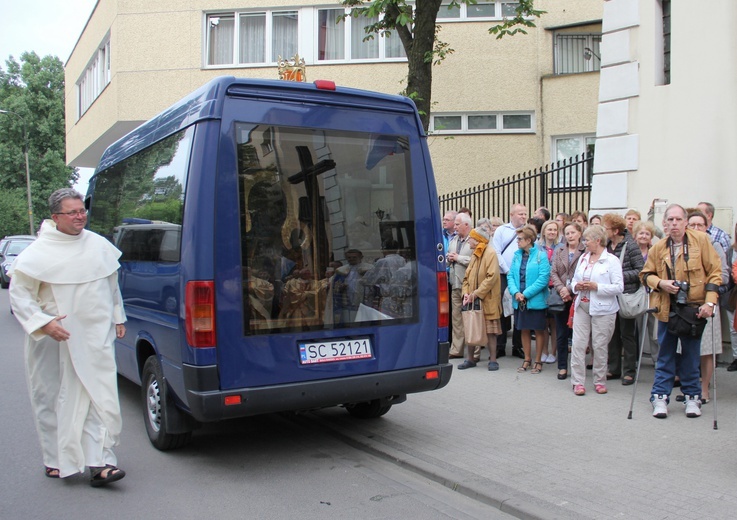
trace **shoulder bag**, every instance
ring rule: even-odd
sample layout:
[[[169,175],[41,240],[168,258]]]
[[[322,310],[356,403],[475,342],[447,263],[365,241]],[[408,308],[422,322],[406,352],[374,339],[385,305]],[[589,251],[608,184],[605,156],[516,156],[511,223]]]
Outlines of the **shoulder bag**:
[[[639,287],[634,293],[617,295],[617,299],[620,307],[619,312],[620,317],[627,319],[635,318],[642,315],[648,309],[648,296],[644,285],[641,282]],[[625,240],[620,257],[620,261],[623,265],[627,243]]]
[[[676,336],[681,336],[700,339],[708,322],[707,319],[698,317],[698,308],[684,305],[672,304],[667,325],[668,332]]]
[[[462,305],[461,314],[463,323],[465,340],[468,345],[473,346],[483,346],[487,344],[486,324],[483,310],[480,307],[480,298],[475,298],[473,303]]]
[[[562,299],[558,292],[555,288],[552,288],[549,293],[547,300],[547,307],[549,312],[563,312],[565,309],[565,304]]]

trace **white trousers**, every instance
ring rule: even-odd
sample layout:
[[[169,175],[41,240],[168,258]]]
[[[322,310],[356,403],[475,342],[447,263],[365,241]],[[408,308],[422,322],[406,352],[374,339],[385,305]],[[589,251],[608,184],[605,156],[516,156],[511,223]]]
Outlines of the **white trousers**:
[[[74,370],[66,343],[59,343],[47,337],[39,341],[27,338],[25,350],[28,386],[44,462],[46,466],[59,469],[61,478],[83,472],[86,466],[99,467],[108,464],[117,465],[117,460],[112,450],[114,444],[87,391]]]
[[[585,305],[581,304],[575,310],[573,324],[573,338],[571,356],[571,382],[573,386],[585,384],[586,366],[586,352],[590,338],[593,355],[593,374],[594,384],[606,384],[606,377],[608,362],[608,344],[614,331],[617,313],[600,316],[590,316]]]

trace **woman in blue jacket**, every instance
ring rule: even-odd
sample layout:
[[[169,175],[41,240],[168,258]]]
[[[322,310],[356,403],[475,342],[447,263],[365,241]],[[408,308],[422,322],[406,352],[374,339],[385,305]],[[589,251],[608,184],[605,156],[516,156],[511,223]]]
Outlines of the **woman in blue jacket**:
[[[548,286],[550,274],[550,266],[546,252],[535,245],[537,234],[535,229],[527,225],[517,230],[517,240],[519,249],[515,253],[508,274],[508,288],[513,300],[515,328],[521,331],[521,338],[525,359],[518,372],[525,372],[531,366],[531,331],[535,330],[536,342],[543,340],[545,336],[547,300],[549,291]],[[543,350],[540,345],[536,345],[536,358],[531,373],[536,374],[540,373],[542,369],[541,355]]]

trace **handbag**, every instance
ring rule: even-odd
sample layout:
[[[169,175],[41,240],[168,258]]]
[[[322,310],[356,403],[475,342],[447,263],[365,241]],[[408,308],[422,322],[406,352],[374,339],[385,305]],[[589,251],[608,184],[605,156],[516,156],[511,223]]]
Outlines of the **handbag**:
[[[502,296],[502,305],[503,313],[504,317],[508,317],[513,315],[514,311],[512,299],[511,295],[508,290],[504,290]]]
[[[698,318],[697,316],[699,309],[695,307],[677,304],[671,308],[667,325],[667,331],[676,336],[683,336],[693,338],[699,338],[701,337],[708,322],[706,318]]]
[[[647,292],[644,286],[641,284],[636,292],[629,294],[621,294],[617,295],[619,306],[619,314],[622,318],[629,319],[635,318],[641,316],[648,308],[649,300]]]
[[[483,310],[480,307],[480,299],[476,298],[471,304],[466,304],[462,306],[461,313],[464,329],[465,340],[468,345],[475,346],[484,346],[487,344],[486,323]]]
[[[559,293],[553,288],[550,292],[547,301],[547,307],[549,312],[563,312],[565,309],[565,304],[562,299]]]
[[[640,316],[648,309],[649,301],[648,295],[644,286],[641,283],[639,287],[634,293],[617,295],[617,299],[619,304],[619,316],[626,319],[631,319]],[[620,257],[620,261],[623,265],[623,259],[627,244],[625,240]]]

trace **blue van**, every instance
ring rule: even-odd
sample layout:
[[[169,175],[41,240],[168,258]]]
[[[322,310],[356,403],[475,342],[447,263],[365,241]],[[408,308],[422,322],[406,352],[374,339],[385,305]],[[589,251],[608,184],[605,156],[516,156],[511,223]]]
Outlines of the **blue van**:
[[[449,301],[437,198],[426,138],[413,103],[406,98],[337,87],[331,82],[300,83],[218,77],[109,147],[101,158],[86,195],[90,229],[110,239],[121,251],[120,285],[128,318],[126,337],[116,342],[118,372],[141,386],[146,429],[152,444],[161,451],[185,445],[199,423],[272,412],[306,410],[339,405],[358,418],[379,417],[412,393],[443,388],[450,379],[447,336]]]

